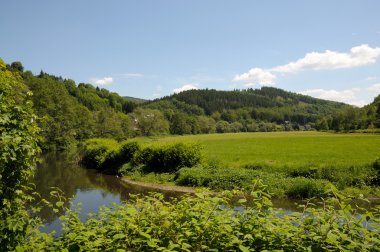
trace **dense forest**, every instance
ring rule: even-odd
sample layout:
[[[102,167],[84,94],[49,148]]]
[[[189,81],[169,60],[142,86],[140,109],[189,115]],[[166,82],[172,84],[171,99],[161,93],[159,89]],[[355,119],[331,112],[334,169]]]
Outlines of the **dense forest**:
[[[278,131],[287,130],[307,130],[316,129],[317,118],[330,115],[348,108],[351,106],[340,103],[318,99],[285,91],[277,88],[269,87],[263,87],[260,89],[255,89],[227,91],[207,90],[190,90],[159,99],[148,103],[144,106],[152,108],[158,108],[165,113],[166,117],[171,121],[176,121],[175,126],[185,120],[184,124],[188,125],[188,129],[181,128],[181,131],[171,127],[171,134],[189,134],[217,132],[219,133],[230,132]]]
[[[341,103],[319,99],[286,91],[272,87],[263,87],[260,89],[254,89],[227,91],[207,90],[190,90],[169,96],[147,103],[147,107],[157,107],[164,111],[170,115],[171,109],[176,108],[179,113],[195,116],[205,115],[209,118],[214,120],[216,132],[244,132],[286,130],[308,130],[312,129],[323,130],[346,131],[362,130],[380,128],[380,95],[370,104],[362,108],[359,108]],[[192,120],[187,119],[187,124],[191,125]],[[181,132],[170,132],[176,134],[181,134]],[[201,129],[202,133],[210,133],[203,130]],[[187,134],[195,132],[183,132]]]
[[[200,134],[234,132],[255,132],[305,130],[321,130],[350,131],[380,128],[380,95],[373,103],[362,108],[357,108],[346,104],[318,99],[294,93],[271,87],[263,87],[259,89],[253,89],[226,91],[219,91],[211,89],[197,90],[190,90],[151,101],[128,97],[122,97],[116,93],[85,83],[76,84],[73,80],[51,75],[42,71],[35,75],[30,71],[25,71],[21,62],[14,62],[5,66],[11,72],[19,74],[23,82],[33,94],[32,99],[44,140],[41,144],[42,150],[61,150],[68,149],[85,139],[96,137],[106,137],[121,140],[141,135],[146,136],[161,134]]]

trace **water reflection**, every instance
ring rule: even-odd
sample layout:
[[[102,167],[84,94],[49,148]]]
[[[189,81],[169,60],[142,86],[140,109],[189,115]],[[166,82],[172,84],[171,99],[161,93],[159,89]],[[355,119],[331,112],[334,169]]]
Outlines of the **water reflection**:
[[[63,206],[69,207],[70,198],[74,204],[81,203],[81,219],[84,220],[88,213],[94,213],[98,212],[99,207],[103,205],[111,207],[113,203],[118,204],[128,199],[131,194],[146,194],[153,191],[163,193],[166,200],[172,197],[178,197],[184,194],[184,193],[157,190],[136,185],[131,185],[114,176],[97,173],[96,170],[88,169],[79,166],[77,162],[73,161],[78,159],[71,155],[65,154],[48,154],[43,157],[43,161],[39,165],[33,182],[36,186],[36,190],[43,198],[48,199],[54,204],[55,200],[50,198],[51,187],[59,187],[67,198]],[[42,231],[49,232],[55,230],[59,233],[60,225],[58,217],[64,213],[54,213],[51,208],[43,208],[40,215],[46,222],[46,226]],[[294,201],[283,199],[272,199],[273,205],[277,208],[282,208],[287,211],[299,211]]]
[[[133,185],[129,185],[121,181],[121,179],[111,175],[106,175],[99,173],[95,170],[91,169],[86,169],[71,160],[76,160],[73,156],[66,154],[47,154],[41,159],[43,160],[38,166],[33,182],[36,186],[36,190],[42,197],[49,200],[54,204],[58,200],[50,197],[50,193],[53,187],[57,187],[61,189],[66,198],[64,202],[64,207],[69,207],[70,199],[75,204],[81,203],[81,219],[84,220],[88,213],[94,213],[98,211],[99,207],[104,205],[110,207],[114,203],[118,204],[128,199],[131,194],[146,194],[152,191],[161,192],[158,190],[148,189]],[[45,220],[46,226],[41,230],[48,232],[55,230],[60,231],[60,224],[58,217],[64,213],[56,213],[50,208],[46,207],[41,210],[40,216]],[[169,192],[163,192],[166,199],[173,197],[177,197],[183,193]]]

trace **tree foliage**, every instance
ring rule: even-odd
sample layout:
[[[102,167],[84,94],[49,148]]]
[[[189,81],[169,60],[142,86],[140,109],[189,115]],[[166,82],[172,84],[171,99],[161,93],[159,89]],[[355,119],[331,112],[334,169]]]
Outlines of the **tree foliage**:
[[[164,134],[168,133],[169,129],[169,124],[162,113],[159,110],[155,109],[146,109],[138,108],[140,109],[136,109],[132,115],[134,126],[137,131],[139,135],[146,136],[150,136],[158,134]]]
[[[170,132],[173,134],[193,134],[219,132],[274,131],[279,130],[307,130],[314,129],[322,126],[319,121],[321,117],[325,117],[352,107],[341,103],[327,101],[285,91],[280,89],[269,87],[263,87],[260,89],[255,89],[227,91],[219,91],[211,89],[186,91],[139,105],[146,108],[157,109],[163,112],[166,118],[170,123]],[[214,119],[206,122],[205,118]],[[205,123],[209,126],[205,130]],[[319,125],[315,125],[318,121]]]
[[[319,122],[324,124],[319,126],[321,128],[327,128],[331,130],[349,132],[347,131],[365,130],[369,129],[380,128],[380,95],[378,95],[371,104],[365,106],[361,108],[349,107],[343,110],[338,111],[330,116],[321,117]]]
[[[30,99],[31,94],[22,82],[18,72],[12,72],[7,69],[5,64],[0,58],[0,251],[10,251],[25,238],[33,225],[34,221],[29,215],[25,208],[25,204],[28,198],[23,192],[25,184],[33,173],[39,151],[38,145],[39,137],[39,129],[37,125],[37,118],[34,113]]]
[[[100,89],[88,84],[81,83],[77,86],[73,80],[61,78],[42,72],[35,77],[31,72],[25,72],[20,72],[23,81],[26,85],[34,94],[32,98],[37,115],[43,119],[38,122],[42,130],[41,134],[44,138],[42,145],[43,150],[63,150],[68,149],[85,139],[92,137],[111,137],[117,139],[125,139],[134,135],[130,117],[124,113],[132,111],[135,106],[135,103],[105,89]]]

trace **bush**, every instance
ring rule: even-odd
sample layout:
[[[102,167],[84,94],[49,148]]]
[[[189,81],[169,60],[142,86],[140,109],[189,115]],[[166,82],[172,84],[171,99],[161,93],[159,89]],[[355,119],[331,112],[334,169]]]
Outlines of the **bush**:
[[[118,148],[108,152],[104,159],[104,160],[100,167],[103,172],[112,174],[119,173],[119,168],[124,164],[130,162],[134,155],[139,149],[140,151],[140,147],[137,142],[122,142],[124,143],[120,143]]]
[[[318,169],[317,167],[309,166],[307,167],[300,167],[289,169],[289,171],[288,172],[290,177],[299,177],[310,178],[314,178],[318,177]]]
[[[148,173],[150,172],[161,173],[173,173],[177,171],[183,167],[191,167],[196,165],[200,163],[201,159],[201,150],[200,145],[179,143],[174,144],[158,146],[153,146],[147,147],[141,151],[137,153],[133,160],[133,165],[142,164],[145,166],[144,172]]]
[[[143,169],[143,165],[132,165],[132,163],[124,163],[118,170],[118,174],[122,175],[123,176],[129,176],[134,173],[137,172],[141,174]]]
[[[305,199],[305,198],[320,197],[324,195],[324,189],[327,183],[327,182],[322,180],[310,179],[299,177],[297,178],[289,179],[289,187],[285,190],[285,194],[290,198]]]
[[[375,185],[380,185],[380,157],[376,159],[372,166],[374,170],[374,174],[375,173],[372,179],[372,184]]]
[[[131,142],[127,141],[121,143],[120,151],[119,151],[121,158],[124,164],[125,163],[130,162],[133,158],[136,152],[137,153],[141,149],[138,143],[136,142]]]
[[[362,212],[331,187],[330,192],[334,197],[323,202],[324,208],[313,208],[313,204],[305,204],[301,212],[288,213],[273,208],[268,191],[259,181],[255,181],[256,189],[249,194],[252,199],[252,206],[247,206],[238,201],[240,210],[236,210],[235,206],[230,204],[236,194],[229,192],[212,195],[206,192],[167,201],[162,194],[153,194],[144,197],[132,195],[124,204],[116,205],[112,208],[101,208],[99,213],[83,221],[79,214],[67,208],[63,209],[66,214],[61,217],[63,224],[63,233],[56,237],[51,235],[37,232],[26,242],[20,244],[17,251],[197,251],[378,251],[380,246],[380,217],[378,212]]]
[[[346,187],[353,186],[360,188],[371,184],[374,173],[372,168],[367,165],[357,166],[349,166],[323,165],[318,166],[314,165],[310,165],[308,166],[304,166],[286,167],[282,168],[285,170],[288,177],[295,178],[301,177],[306,178],[327,180],[335,184],[338,188],[342,189]]]
[[[373,168],[379,173],[380,173],[380,157],[378,158],[377,158],[373,164]]]
[[[102,169],[104,166],[104,162],[108,162],[114,158],[119,148],[117,141],[112,139],[89,139],[85,143],[83,154],[82,162],[87,168]]]
[[[286,196],[290,198],[295,198],[299,199],[315,197],[319,197],[324,195],[324,189],[328,181],[317,179],[313,179],[301,177],[292,178],[286,177],[286,173],[274,172],[273,173],[264,171],[239,168],[203,167],[198,166],[197,167],[187,168],[183,168],[179,170],[175,178],[175,183],[178,185],[207,187],[214,190],[223,190],[240,189],[246,191],[252,190],[252,180],[261,179],[264,183],[268,185],[268,190],[273,193],[278,197]]]
[[[205,167],[197,166],[199,167],[186,168],[182,168],[177,174],[175,181],[177,185],[194,186],[198,186],[207,187],[212,189],[223,190],[227,190],[239,188],[240,189],[246,188],[250,185],[252,180],[254,177],[250,171],[245,169],[222,168],[210,167]]]
[[[85,142],[82,160],[82,162],[86,167],[101,170],[106,173],[111,173],[113,174],[118,172],[118,170],[122,165],[131,161],[136,152],[140,151],[140,147],[137,142],[131,142],[127,141],[120,143],[112,139],[90,139]]]

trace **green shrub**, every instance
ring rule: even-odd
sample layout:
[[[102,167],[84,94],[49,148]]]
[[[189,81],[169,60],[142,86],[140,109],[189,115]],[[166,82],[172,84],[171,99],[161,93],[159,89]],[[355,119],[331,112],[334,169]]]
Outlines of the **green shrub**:
[[[285,191],[286,197],[287,195],[289,198],[306,199],[304,198],[320,197],[324,195],[324,189],[326,185],[327,182],[322,180],[310,179],[299,177],[297,178],[289,179],[288,183],[288,187]]]
[[[179,143],[174,144],[157,146],[149,146],[138,152],[134,158],[133,163],[135,165],[139,164],[143,164],[145,167],[144,171],[147,173],[151,172],[160,173],[173,173],[177,171],[183,167],[191,167],[196,165],[200,163],[201,159],[201,150],[200,145]]]
[[[290,177],[299,177],[310,178],[314,178],[318,177],[318,169],[317,167],[309,166],[302,166],[304,167],[300,167],[290,168],[288,169],[288,173]]]
[[[380,216],[378,212],[369,212],[361,213],[356,207],[349,204],[349,200],[339,193],[332,187],[329,191],[333,198],[325,200],[323,208],[313,208],[313,204],[306,204],[302,206],[302,212],[295,212],[289,213],[273,208],[270,199],[270,195],[260,181],[254,181],[255,188],[250,194],[253,203],[250,207],[239,201],[240,210],[236,211],[231,204],[233,197],[237,195],[232,192],[223,192],[217,195],[212,195],[206,192],[167,201],[162,194],[153,194],[144,197],[132,195],[124,204],[115,205],[111,208],[104,207],[96,214],[84,221],[80,219],[79,214],[67,208],[63,210],[67,213],[61,217],[63,224],[63,233],[56,237],[50,235],[37,232],[26,242],[20,244],[16,251],[201,251],[378,251],[380,246]]]
[[[143,165],[134,165],[131,163],[124,163],[118,170],[118,174],[122,175],[123,176],[130,176],[132,173],[137,172],[142,173],[143,167]]]
[[[112,139],[90,139],[85,142],[84,147],[83,153],[82,162],[86,167],[90,168],[94,168],[106,173],[110,173],[112,174],[117,173],[119,168],[125,163],[130,162],[134,156],[136,152],[140,151],[140,147],[137,142],[131,142],[127,141],[120,143]]]
[[[119,152],[123,163],[127,163],[131,161],[136,153],[141,149],[140,145],[136,142],[135,142],[125,141],[127,142],[123,142],[119,145],[121,145],[120,150]]]
[[[174,181],[175,174],[171,173],[150,173],[146,174],[140,173],[142,172],[138,170],[134,170],[128,174],[128,178],[132,180],[142,181],[142,182],[158,184],[165,184],[170,183]]]
[[[201,187],[207,187],[214,190],[223,190],[240,189],[246,191],[252,190],[252,180],[261,179],[264,183],[268,185],[268,190],[273,193],[278,197],[286,196],[291,198],[295,198],[299,199],[323,196],[324,189],[328,181],[323,180],[300,177],[291,178],[287,177],[285,173],[277,172],[270,173],[262,170],[254,170],[239,168],[204,167],[200,166],[189,168],[183,168],[179,170],[175,178],[175,182],[177,185]]]
[[[372,166],[373,166],[374,171],[374,175],[372,179],[372,184],[375,185],[380,185],[380,157],[376,159]]]
[[[197,166],[199,167],[185,168],[180,169],[176,176],[175,181],[177,185],[196,186],[207,187],[212,189],[223,190],[228,190],[237,188],[242,189],[249,187],[253,178],[252,174],[250,170],[242,169],[225,168],[209,167],[205,167]]]
[[[140,150],[140,147],[137,142],[126,142],[119,143],[119,147],[108,152],[104,159],[104,160],[100,167],[103,172],[108,173],[115,174],[113,173],[118,173],[119,168],[124,164],[130,162],[136,152]]]
[[[112,139],[102,139],[98,138],[96,139],[91,139],[86,141],[84,147],[83,153],[82,162],[87,168],[102,169],[105,162],[109,162],[116,156],[119,149],[119,145],[116,140]]]
[[[378,172],[380,173],[380,157],[378,158],[377,158],[373,164],[373,168]]]
[[[310,165],[306,166],[297,166],[289,167],[285,166],[283,169],[285,170],[288,177],[293,178],[301,177],[306,178],[318,179],[327,180],[335,184],[338,188],[343,189],[346,187],[354,186],[360,188],[366,186],[371,185],[374,174],[373,169],[369,166],[364,165],[356,166],[358,165],[347,166],[325,165],[315,166],[317,165]]]

